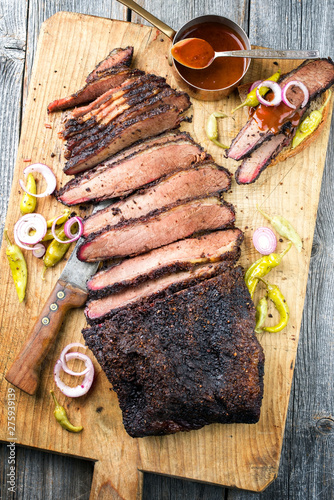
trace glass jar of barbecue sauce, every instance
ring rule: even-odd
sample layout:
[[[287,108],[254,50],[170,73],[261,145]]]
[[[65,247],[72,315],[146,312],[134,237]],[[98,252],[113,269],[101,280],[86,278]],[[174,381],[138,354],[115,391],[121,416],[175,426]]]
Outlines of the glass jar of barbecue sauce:
[[[230,94],[239,83],[247,71],[250,63],[250,58],[221,57],[215,59],[211,65],[204,69],[191,69],[173,60],[174,73],[179,86],[188,92],[191,96],[201,100],[217,100]],[[213,15],[209,15],[196,18],[190,21],[181,28],[177,33],[173,41],[175,43],[186,38],[198,38],[203,39],[210,43],[214,51],[242,50],[251,48],[249,40],[244,31],[234,22],[224,17]]]

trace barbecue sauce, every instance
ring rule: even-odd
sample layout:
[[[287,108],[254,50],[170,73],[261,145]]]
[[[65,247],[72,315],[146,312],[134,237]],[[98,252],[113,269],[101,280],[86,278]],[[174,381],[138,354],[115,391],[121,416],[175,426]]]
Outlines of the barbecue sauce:
[[[202,69],[209,65],[212,61],[215,55],[215,53],[210,44],[208,44],[205,40],[196,38],[187,38],[189,39],[182,40],[172,47],[171,51],[172,55],[177,61],[183,65],[196,69]]]
[[[282,101],[279,105],[275,106],[268,106],[260,104],[256,109],[252,108],[251,114],[257,122],[260,129],[264,131],[269,130],[276,134],[280,131],[283,124],[287,122],[291,123],[292,127],[298,126],[301,116],[303,113],[304,109],[300,109],[296,110],[288,106]],[[274,94],[266,95],[266,100],[270,101]]]
[[[237,82],[243,75],[246,65],[247,59],[241,58],[220,57],[214,60],[212,64],[207,68],[203,69],[193,69],[186,67],[175,61],[175,64],[182,77],[189,83],[201,89],[212,90],[217,90],[226,88]],[[223,24],[216,22],[205,22],[191,27],[184,31],[180,39],[193,38],[197,38],[205,40],[211,45],[214,51],[242,50],[245,49],[244,43],[238,34],[231,28]]]

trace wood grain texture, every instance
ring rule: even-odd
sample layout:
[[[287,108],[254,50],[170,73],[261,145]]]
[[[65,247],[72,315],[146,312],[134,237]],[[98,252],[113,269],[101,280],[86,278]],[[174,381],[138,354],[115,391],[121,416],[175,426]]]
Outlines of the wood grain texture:
[[[331,255],[333,244],[333,232],[331,212],[333,204],[333,171],[328,168],[334,161],[333,147],[331,143],[327,160],[313,248],[314,255],[311,261],[308,292],[299,352],[302,356],[301,367],[297,358],[296,374],[288,417],[279,478],[262,494],[260,498],[290,498],[302,499],[307,498],[333,498],[332,440],[333,432],[331,425],[332,397],[332,387],[328,386],[333,368],[328,355],[328,347],[332,330],[331,322],[333,306],[333,281],[329,272],[332,267]],[[261,15],[253,23],[253,33],[252,42],[261,45],[273,46],[273,38],[277,47],[280,42],[282,48],[287,46],[286,41],[294,30],[294,23],[302,23],[297,33],[303,32],[302,43],[297,39],[300,48],[320,48],[323,56],[330,54],[331,30],[327,32],[319,28],[320,22],[328,24],[333,12],[333,5],[332,1],[315,3],[310,1],[273,3],[250,2]],[[177,498],[172,494],[182,489],[185,498],[196,498],[194,491],[202,491],[201,486],[194,490],[193,485],[187,490],[187,482],[150,475],[150,498]],[[153,6],[158,10],[154,13],[167,21],[167,15],[172,13],[179,23],[186,21],[188,17],[181,21],[188,12],[175,2],[164,1],[161,5],[156,0]],[[228,490],[228,498],[239,499],[259,498],[260,495],[233,490]],[[54,478],[61,486],[61,457],[48,455],[48,463],[58,463],[60,473],[55,472]],[[60,494],[59,498],[71,498],[69,487],[63,486],[64,495]],[[205,490],[205,496],[198,497],[207,500],[217,498]],[[235,12],[240,8],[240,2],[233,2]],[[250,9],[250,19],[254,19],[255,11]],[[268,23],[268,17],[275,15],[273,23]],[[319,412],[318,417],[311,416],[314,409]],[[284,28],[286,24],[291,27],[291,32]],[[33,452],[35,461],[38,456],[38,452]],[[42,462],[44,454],[39,454]]]

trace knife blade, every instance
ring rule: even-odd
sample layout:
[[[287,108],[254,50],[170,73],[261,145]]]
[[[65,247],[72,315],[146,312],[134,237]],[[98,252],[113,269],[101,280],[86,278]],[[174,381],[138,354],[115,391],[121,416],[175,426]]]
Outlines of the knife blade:
[[[5,376],[6,380],[18,388],[31,395],[36,392],[39,382],[41,365],[55,341],[67,311],[84,305],[88,295],[86,287],[87,280],[95,274],[100,262],[88,263],[80,261],[77,257],[77,249],[85,239],[81,237],[78,241],[61,274],[35,323],[29,336]],[[109,205],[111,201],[104,201],[94,207],[93,213]]]

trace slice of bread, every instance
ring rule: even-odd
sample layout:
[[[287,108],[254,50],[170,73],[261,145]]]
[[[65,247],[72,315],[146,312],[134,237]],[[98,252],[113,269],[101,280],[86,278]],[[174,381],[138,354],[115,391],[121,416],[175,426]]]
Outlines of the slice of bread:
[[[328,100],[322,114],[322,119],[319,125],[314,132],[305,138],[296,148],[292,149],[290,145],[284,148],[271,162],[268,166],[269,167],[274,165],[298,154],[310,145],[321,133],[326,122],[332,103],[332,98]],[[320,109],[329,95],[329,90],[327,90],[312,100],[307,110],[302,119],[304,120],[313,110]],[[250,83],[246,83],[238,87],[239,96],[242,102],[244,102],[246,98],[252,82]],[[247,118],[249,108],[244,106],[244,113],[247,113]]]

